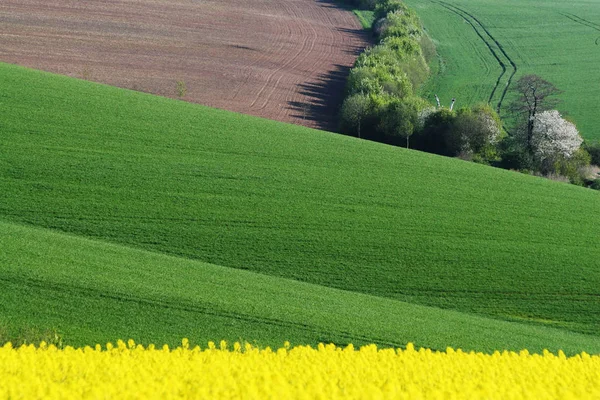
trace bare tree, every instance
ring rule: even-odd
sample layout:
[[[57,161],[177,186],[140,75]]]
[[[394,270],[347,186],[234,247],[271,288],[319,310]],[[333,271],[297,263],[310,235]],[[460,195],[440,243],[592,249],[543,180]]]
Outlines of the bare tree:
[[[536,118],[539,113],[553,109],[558,104],[559,100],[551,97],[562,92],[549,82],[536,75],[525,75],[518,80],[514,89],[520,96],[512,102],[510,107],[511,111],[515,113],[523,119],[519,130],[523,137],[524,143],[527,153],[533,155],[535,150],[533,140]]]

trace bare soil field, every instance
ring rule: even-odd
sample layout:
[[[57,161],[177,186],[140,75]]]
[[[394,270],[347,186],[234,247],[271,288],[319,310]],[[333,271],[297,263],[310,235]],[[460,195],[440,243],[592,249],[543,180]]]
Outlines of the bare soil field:
[[[340,8],[330,0],[3,0],[0,4],[0,61],[16,64],[131,89],[138,90],[252,115],[324,129],[335,129],[335,120],[348,70],[361,50],[368,45],[369,38],[351,12]]]

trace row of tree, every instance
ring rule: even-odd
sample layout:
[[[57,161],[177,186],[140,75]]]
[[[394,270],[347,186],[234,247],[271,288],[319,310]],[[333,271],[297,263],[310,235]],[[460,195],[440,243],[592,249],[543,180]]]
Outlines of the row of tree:
[[[395,145],[409,147],[446,156],[457,157],[500,167],[564,179],[576,184],[583,184],[600,189],[600,180],[594,180],[590,173],[590,163],[600,165],[600,144],[584,144],[574,124],[563,117],[555,108],[558,102],[555,96],[561,92],[551,84],[534,74],[521,77],[513,88],[516,96],[509,109],[514,126],[510,133],[505,130],[498,114],[487,103],[453,110],[453,104],[448,108],[432,106],[414,93],[429,76],[428,64],[436,56],[435,47],[424,31],[418,17],[399,0],[351,0],[357,4],[375,10],[376,20],[374,31],[379,40],[377,45],[368,49],[359,56],[348,78],[346,97],[341,109],[340,128],[343,133]]]
[[[430,71],[428,65],[435,57],[435,47],[424,31],[418,17],[399,0],[375,0],[364,4],[374,7],[376,18],[374,30],[380,41],[377,45],[368,49],[358,57],[348,79],[346,97],[341,110],[341,127],[342,132],[360,137],[396,145],[401,145],[448,156],[462,156],[486,162],[497,160],[496,146],[501,137],[500,118],[487,104],[458,110],[431,107],[430,103],[415,94],[415,90],[427,80]]]
[[[359,56],[349,75],[345,100],[342,106],[340,119],[342,132],[373,140],[396,144],[400,139],[404,139],[408,145],[410,137],[419,126],[419,113],[428,106],[427,102],[414,94],[415,90],[429,77],[428,63],[436,55],[430,51],[423,51],[423,48],[434,49],[424,31],[417,15],[399,0],[376,0],[367,3],[375,9],[376,22],[373,29],[379,40],[377,45],[368,49]]]

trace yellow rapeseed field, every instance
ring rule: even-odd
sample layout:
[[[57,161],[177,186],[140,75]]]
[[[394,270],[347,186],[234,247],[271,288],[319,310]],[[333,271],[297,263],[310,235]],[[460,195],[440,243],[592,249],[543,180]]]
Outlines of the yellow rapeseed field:
[[[276,350],[255,348],[249,345],[234,344],[229,350],[223,341],[217,348],[212,342],[207,349],[190,348],[186,339],[177,349],[148,347],[120,341],[116,346],[57,349],[53,346],[23,346],[15,349],[9,344],[0,348],[0,399],[153,399],[332,399],[600,399],[600,357],[584,354],[568,357],[561,353],[530,354],[526,351],[485,354],[448,349],[444,352],[416,349],[409,343],[406,349],[378,349],[374,344],[356,349],[351,346],[340,348],[333,345],[319,345],[317,349],[306,346],[290,348],[289,343]]]

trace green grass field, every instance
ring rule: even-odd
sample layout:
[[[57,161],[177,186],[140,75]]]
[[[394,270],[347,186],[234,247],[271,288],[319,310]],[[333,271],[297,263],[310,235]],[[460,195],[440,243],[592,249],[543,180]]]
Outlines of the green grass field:
[[[357,17],[361,24],[363,28],[368,30],[372,29],[373,23],[375,22],[375,18],[374,11],[368,10],[353,10],[354,13]]]
[[[377,343],[383,346],[403,347],[408,341],[430,348],[442,350],[449,346],[472,350],[492,351],[499,348],[517,350],[524,348],[539,352],[545,348],[573,353],[583,350],[600,353],[599,337],[571,333],[561,330],[493,320],[460,313],[415,305],[384,298],[345,291],[139,250],[39,229],[0,222],[0,232],[4,238],[0,255],[2,292],[0,302],[3,306],[0,322],[9,327],[29,326],[43,328],[52,327],[65,334],[65,342],[81,346],[92,343],[104,343],[124,337],[133,338],[139,343],[166,343],[177,345],[184,336],[204,346],[208,340],[248,341],[262,345],[281,346],[286,339],[295,344],[326,342],[340,345]]]
[[[58,329],[77,343],[127,336],[143,341],[177,341],[180,336],[256,340],[266,343],[317,341],[401,343],[411,340],[423,346],[478,348],[561,346],[566,349],[597,349],[600,338],[569,333],[598,334],[600,326],[600,278],[597,228],[600,193],[591,190],[470,163],[109,87],[0,63],[0,221],[0,279],[3,283],[0,319],[12,328],[29,323]],[[415,304],[451,309],[481,317],[419,307]],[[265,323],[262,318],[286,321],[283,325]]]
[[[499,1],[487,0],[407,0],[406,3],[417,11],[428,32],[436,42],[441,64],[438,74],[423,89],[423,94],[433,102],[433,94],[438,93],[445,104],[449,104],[451,97],[457,97],[457,106],[490,100],[494,106],[501,102],[503,113],[511,99],[510,91],[502,98],[507,83],[512,83],[525,74],[536,74],[551,82],[564,91],[560,97],[563,101],[559,109],[574,120],[583,136],[591,140],[600,140],[600,119],[597,109],[597,100],[600,95],[600,88],[597,84],[600,80],[600,23],[600,4],[595,0],[558,1],[520,0]]]

